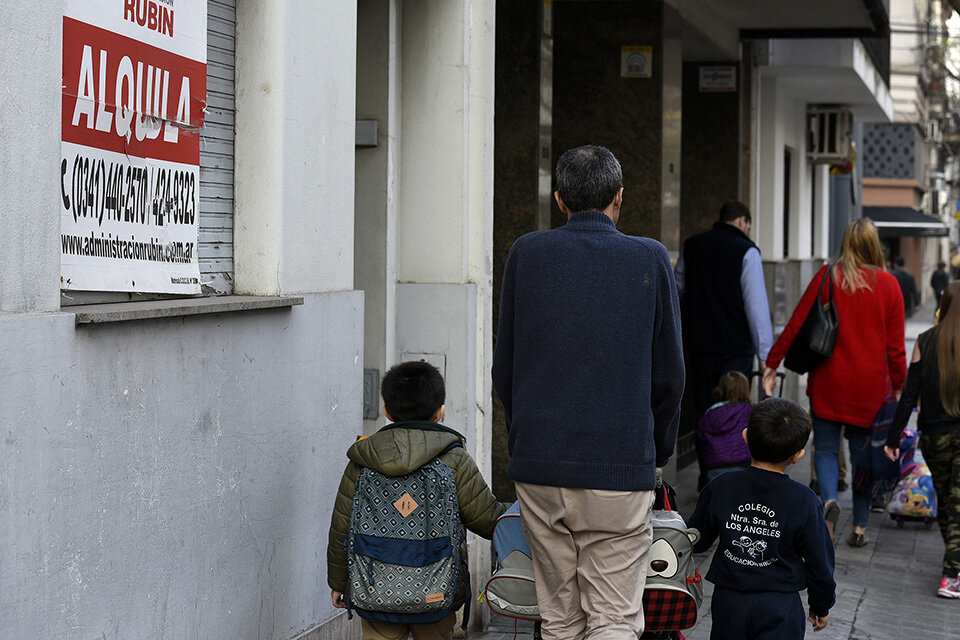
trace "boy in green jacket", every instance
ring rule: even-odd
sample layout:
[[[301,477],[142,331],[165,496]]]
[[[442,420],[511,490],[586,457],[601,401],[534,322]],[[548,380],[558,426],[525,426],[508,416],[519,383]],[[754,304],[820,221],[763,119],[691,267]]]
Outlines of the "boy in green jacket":
[[[491,537],[498,517],[509,507],[509,503],[499,503],[484,480],[475,462],[463,446],[466,440],[455,431],[440,424],[444,413],[445,388],[442,374],[426,361],[401,363],[391,368],[384,377],[381,388],[384,404],[383,413],[392,423],[371,436],[361,438],[346,452],[349,460],[340,484],[331,523],[327,552],[329,584],[334,607],[347,607],[344,597],[348,587],[348,561],[344,542],[348,536],[357,481],[364,466],[389,477],[407,475],[437,458],[453,471],[461,521],[466,528],[487,539]],[[364,640],[392,640],[413,634],[415,640],[449,640],[453,635],[456,613],[466,598],[466,543],[460,549],[464,568],[459,592],[450,615],[432,624],[400,624],[362,620]]]

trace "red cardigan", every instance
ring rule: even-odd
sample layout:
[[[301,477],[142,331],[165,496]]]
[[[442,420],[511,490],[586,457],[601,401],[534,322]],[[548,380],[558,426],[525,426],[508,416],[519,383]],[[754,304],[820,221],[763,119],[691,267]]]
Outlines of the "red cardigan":
[[[866,270],[865,277],[870,289],[859,289],[852,296],[843,290],[837,277],[833,277],[833,295],[838,315],[839,327],[833,356],[808,375],[807,394],[810,398],[812,410],[817,417],[869,429],[889,392],[902,390],[906,375],[904,332],[904,305],[899,285],[893,275],[878,269]],[[766,365],[777,369],[811,309],[827,267],[823,267],[812,279],[783,331],[769,352]]]

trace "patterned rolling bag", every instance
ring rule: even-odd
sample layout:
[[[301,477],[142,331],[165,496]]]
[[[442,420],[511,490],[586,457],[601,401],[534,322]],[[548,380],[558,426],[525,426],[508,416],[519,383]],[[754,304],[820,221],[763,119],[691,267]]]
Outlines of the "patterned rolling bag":
[[[904,429],[900,449],[900,479],[891,492],[887,506],[888,512],[899,528],[906,522],[921,522],[929,529],[937,519],[937,502],[932,477],[917,443],[918,437],[914,430]]]

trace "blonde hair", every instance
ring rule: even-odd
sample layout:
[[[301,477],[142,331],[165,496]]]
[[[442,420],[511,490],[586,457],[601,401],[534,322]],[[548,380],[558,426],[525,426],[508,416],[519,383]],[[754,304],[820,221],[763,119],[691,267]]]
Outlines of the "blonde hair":
[[[946,413],[955,418],[960,417],[960,343],[960,286],[960,282],[954,281],[944,290],[939,310],[939,318],[937,342],[937,360],[939,373],[940,399]]]
[[[729,371],[721,376],[718,386],[714,389],[713,393],[714,401],[719,402],[725,401],[737,403],[750,401],[750,386],[749,381],[745,375],[738,371]]]
[[[833,270],[833,277],[850,296],[863,287],[871,291],[871,286],[867,281],[866,272],[873,272],[871,280],[875,280],[875,270],[884,268],[884,259],[876,227],[869,218],[857,218],[847,227],[842,238],[840,252]]]

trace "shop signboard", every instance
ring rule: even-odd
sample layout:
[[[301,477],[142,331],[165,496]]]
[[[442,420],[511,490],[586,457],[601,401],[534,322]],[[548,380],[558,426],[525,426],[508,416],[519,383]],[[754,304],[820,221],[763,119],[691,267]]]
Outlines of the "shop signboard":
[[[61,289],[200,294],[198,243],[200,132],[203,126],[206,97],[206,0],[64,0],[62,80],[61,162],[60,167]]]
[[[621,46],[621,69],[620,76],[626,78],[648,78],[652,77],[653,67],[653,46]]]
[[[701,66],[699,69],[699,90],[702,92],[734,92],[737,90],[736,73],[736,66],[732,65],[716,65],[712,66]]]

